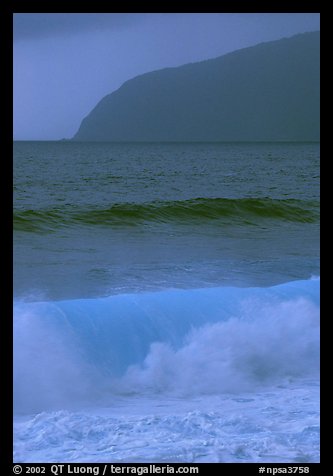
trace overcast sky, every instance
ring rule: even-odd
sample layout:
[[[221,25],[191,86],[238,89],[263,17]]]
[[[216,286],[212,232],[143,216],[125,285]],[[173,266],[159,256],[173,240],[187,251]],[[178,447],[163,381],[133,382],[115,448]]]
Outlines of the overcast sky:
[[[54,140],[72,137],[85,117],[102,97],[119,88],[123,82],[145,72],[215,57],[241,48],[303,32],[319,30],[319,14],[296,13],[292,14],[273,13],[261,14],[254,13],[236,14],[225,13],[207,14],[182,13],[130,14],[112,13],[100,14],[16,13],[14,17],[14,140]]]

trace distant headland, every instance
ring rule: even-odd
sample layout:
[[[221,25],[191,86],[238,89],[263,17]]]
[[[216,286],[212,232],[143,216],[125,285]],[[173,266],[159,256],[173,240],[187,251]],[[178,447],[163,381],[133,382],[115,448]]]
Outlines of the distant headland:
[[[217,58],[173,68],[162,69],[138,76],[124,83],[119,89],[104,97],[84,119],[72,140],[77,141],[320,141],[320,32],[310,32],[279,40],[260,44],[233,52]]]

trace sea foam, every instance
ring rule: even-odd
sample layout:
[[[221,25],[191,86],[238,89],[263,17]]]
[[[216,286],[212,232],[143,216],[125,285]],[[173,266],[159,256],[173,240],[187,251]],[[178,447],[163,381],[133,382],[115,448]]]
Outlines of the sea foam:
[[[107,402],[116,394],[165,393],[177,395],[219,394],[229,392],[256,391],[266,385],[281,384],[299,378],[318,376],[319,360],[319,278],[264,288],[233,288],[229,287],[183,290],[168,290],[160,292],[117,295],[106,298],[54,302],[14,303],[14,399],[16,412],[32,412],[53,409],[71,408],[89,402]]]

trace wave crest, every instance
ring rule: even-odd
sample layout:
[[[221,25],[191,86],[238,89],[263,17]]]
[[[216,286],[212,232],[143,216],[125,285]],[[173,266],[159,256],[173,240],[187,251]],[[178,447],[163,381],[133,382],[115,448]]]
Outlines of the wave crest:
[[[307,223],[318,221],[319,211],[319,204],[315,201],[306,201],[291,199],[280,200],[267,198],[246,198],[238,199],[216,198],[198,198],[189,200],[173,201],[160,201],[138,204],[127,203],[115,204],[108,208],[103,208],[80,210],[68,207],[40,210],[31,210],[15,211],[14,216],[14,231],[43,232],[51,231],[60,227],[80,225],[87,226],[135,226],[147,223],[189,223],[193,224],[208,221],[217,221],[223,224],[254,224],[268,219]]]
[[[162,292],[121,295],[98,299],[35,303],[16,303],[14,310],[14,391],[16,411],[33,411],[48,408],[65,408],[83,401],[106,399],[117,393],[156,392],[171,392],[185,394],[232,392],[255,389],[259,386],[283,381],[287,378],[317,376],[319,364],[319,280],[310,279],[266,288],[219,288],[188,290],[171,290]]]

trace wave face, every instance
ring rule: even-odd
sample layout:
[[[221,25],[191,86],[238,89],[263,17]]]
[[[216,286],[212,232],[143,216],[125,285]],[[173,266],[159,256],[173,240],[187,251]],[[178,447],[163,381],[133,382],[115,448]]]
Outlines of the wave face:
[[[154,393],[158,392],[187,395],[250,391],[263,385],[278,383],[285,380],[317,375],[319,362],[319,279],[296,281],[268,288],[240,288],[230,287],[187,290],[171,290],[153,293],[117,295],[106,298],[30,303],[16,302],[14,306],[14,396],[16,412],[30,412],[74,406],[82,402],[97,401],[117,394]]]
[[[14,227],[15,231],[37,232],[50,231],[63,226],[76,225],[125,226],[134,226],[141,225],[146,222],[151,223],[195,223],[209,220],[220,221],[224,224],[251,224],[267,219],[306,223],[311,223],[317,221],[319,216],[319,204],[315,201],[305,201],[293,199],[246,198],[238,199],[216,198],[197,198],[197,199],[174,201],[160,201],[138,204],[127,203],[115,204],[108,208],[77,210],[63,207],[41,210],[31,210],[15,211],[14,216]]]

